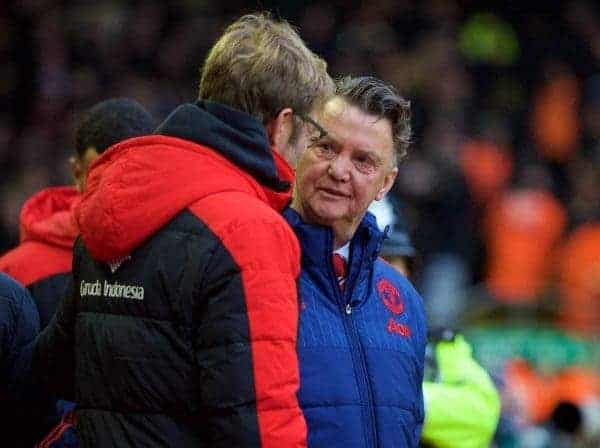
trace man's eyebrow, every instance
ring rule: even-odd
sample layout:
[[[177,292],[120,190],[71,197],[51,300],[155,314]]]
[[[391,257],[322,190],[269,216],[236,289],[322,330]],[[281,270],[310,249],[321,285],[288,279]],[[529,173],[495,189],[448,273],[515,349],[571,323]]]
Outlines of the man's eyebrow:
[[[304,114],[297,114],[299,118],[315,127],[317,129],[319,133],[318,138],[320,139],[325,137],[329,135],[329,132],[325,129],[318,123],[309,116]]]
[[[357,154],[368,157],[374,161],[375,163],[379,164],[383,163],[383,158],[375,152],[368,150],[358,148],[356,151]]]
[[[335,139],[332,135],[328,133],[324,135],[323,136],[320,132],[319,135],[312,136],[310,140],[314,143],[326,143],[332,146],[333,147],[340,147],[341,145],[338,140]]]

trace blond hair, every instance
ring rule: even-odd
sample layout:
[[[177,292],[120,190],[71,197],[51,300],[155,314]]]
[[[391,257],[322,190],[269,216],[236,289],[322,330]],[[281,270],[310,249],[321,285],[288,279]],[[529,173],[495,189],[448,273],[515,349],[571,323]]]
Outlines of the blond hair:
[[[228,27],[209,53],[202,69],[199,91],[199,98],[222,103],[252,115],[266,125],[283,109],[288,107],[298,114],[307,114],[318,102],[323,101],[334,92],[333,82],[327,73],[327,63],[310,51],[294,29],[285,21],[272,19],[268,13],[244,15]]]

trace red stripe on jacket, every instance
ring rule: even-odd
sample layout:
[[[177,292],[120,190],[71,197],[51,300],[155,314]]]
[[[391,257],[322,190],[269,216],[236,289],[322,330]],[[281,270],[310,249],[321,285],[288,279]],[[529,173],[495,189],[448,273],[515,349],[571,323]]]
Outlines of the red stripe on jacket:
[[[34,448],[49,448],[56,442],[60,440],[60,439],[67,430],[75,425],[76,421],[76,416],[74,411],[72,410],[64,416],[58,424],[47,434],[45,438],[38,443]]]
[[[292,230],[279,214],[255,196],[243,193],[230,192],[211,196],[193,205],[190,210],[212,229],[240,268],[248,316],[255,385],[257,415],[262,447],[306,447],[306,424],[297,399],[299,384],[299,370],[296,348],[298,325],[298,305],[296,281],[300,271],[300,251],[298,242]]]

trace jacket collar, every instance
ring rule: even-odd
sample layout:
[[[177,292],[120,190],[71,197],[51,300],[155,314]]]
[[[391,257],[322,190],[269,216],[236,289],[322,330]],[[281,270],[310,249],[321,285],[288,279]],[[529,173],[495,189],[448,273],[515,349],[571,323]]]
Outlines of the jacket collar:
[[[298,237],[302,251],[302,271],[304,275],[308,275],[317,288],[321,291],[331,291],[334,280],[334,275],[331,260],[333,249],[333,233],[331,228],[323,226],[305,223],[295,210],[288,207],[284,212],[284,216]],[[360,224],[350,243],[350,260],[348,260],[348,279],[346,283],[346,297],[352,297],[351,304],[354,306],[365,300],[371,287],[373,267],[385,236],[378,228],[374,216],[368,211]]]
[[[184,104],[175,109],[157,129],[154,133],[188,140],[213,149],[248,173],[263,185],[275,191],[284,191],[290,189],[290,182],[280,179],[273,153],[270,147],[265,128],[258,120],[250,115],[222,104],[209,101],[200,100],[193,104]]]

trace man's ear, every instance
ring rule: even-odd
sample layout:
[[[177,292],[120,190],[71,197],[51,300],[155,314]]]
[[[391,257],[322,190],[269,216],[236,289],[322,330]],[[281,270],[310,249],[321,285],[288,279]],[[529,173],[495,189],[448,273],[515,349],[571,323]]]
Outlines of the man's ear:
[[[381,200],[389,191],[392,187],[394,183],[398,173],[398,169],[399,168],[395,167],[389,171],[384,178],[384,180],[381,189],[377,193],[375,197],[377,201]]]
[[[270,146],[280,154],[284,156],[286,155],[286,151],[288,147],[294,131],[293,114],[293,110],[290,108],[283,108],[277,115],[266,127],[267,132],[269,139]]]
[[[85,170],[82,162],[78,156],[71,156],[68,161],[73,180],[75,187],[79,193],[82,193],[84,188],[84,182]]]
[[[90,146],[84,152],[83,156],[75,156],[70,158],[69,161],[76,189],[81,193],[85,192],[86,184],[86,180],[89,168],[91,164],[99,155],[95,147]]]

